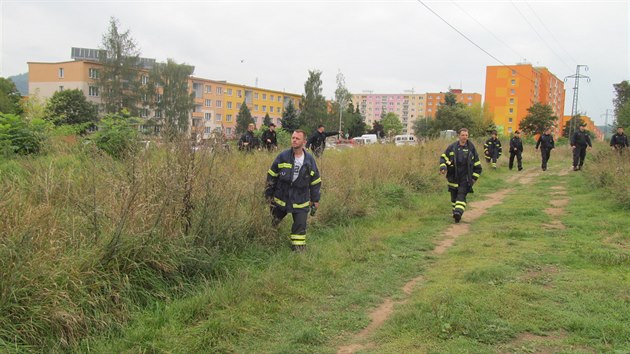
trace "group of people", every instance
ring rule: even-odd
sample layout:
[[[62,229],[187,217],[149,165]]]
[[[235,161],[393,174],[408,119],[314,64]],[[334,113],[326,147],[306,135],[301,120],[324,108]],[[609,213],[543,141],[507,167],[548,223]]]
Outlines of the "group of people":
[[[304,251],[306,246],[306,223],[309,212],[313,215],[319,205],[321,185],[322,181],[315,158],[305,149],[310,148],[314,155],[318,157],[324,152],[326,136],[336,135],[338,132],[325,132],[324,126],[320,126],[308,140],[304,130],[296,130],[291,137],[291,148],[280,153],[275,159],[267,173],[267,180],[265,195],[270,206],[273,225],[278,225],[287,214],[291,213],[293,218],[290,237],[292,250],[299,252]],[[469,139],[469,132],[465,127],[458,131],[458,140],[448,146],[440,158],[439,173],[446,176],[452,207],[452,216],[455,223],[459,223],[467,207],[467,193],[473,193],[473,187],[482,172],[482,165],[477,151],[474,145]],[[585,130],[585,125],[581,125],[579,129],[571,136],[570,143],[573,153],[573,171],[582,170],[587,148],[592,148],[590,137]],[[537,139],[536,148],[541,150],[542,170],[546,171],[551,152],[556,147],[550,127]],[[502,155],[502,147],[496,131],[492,131],[491,136],[484,144],[484,158],[496,170],[497,159]],[[522,161],[523,144],[520,135],[520,131],[516,131],[510,141],[509,147],[510,151],[509,168],[511,171],[516,157],[518,171],[523,170]],[[620,126],[611,140],[611,147],[620,153],[629,146],[627,137]]]
[[[253,123],[249,123],[246,132],[242,134],[238,142],[238,146],[239,150],[249,152],[263,148],[269,151],[277,150],[277,134],[275,130],[276,127],[274,123],[270,123],[268,129],[263,132],[261,136],[262,146],[260,141],[254,134],[255,125]]]

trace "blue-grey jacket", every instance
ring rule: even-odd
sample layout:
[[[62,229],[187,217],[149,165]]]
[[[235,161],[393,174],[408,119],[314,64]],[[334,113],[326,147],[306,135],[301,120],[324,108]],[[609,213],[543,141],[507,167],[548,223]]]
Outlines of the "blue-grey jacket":
[[[273,198],[274,204],[289,213],[300,212],[308,212],[310,203],[313,202],[319,202],[320,198],[321,178],[314,157],[304,149],[304,163],[301,167],[298,178],[292,182],[293,172],[294,157],[292,149],[287,149],[278,155],[268,171],[267,176],[267,183],[265,193],[266,197]]]

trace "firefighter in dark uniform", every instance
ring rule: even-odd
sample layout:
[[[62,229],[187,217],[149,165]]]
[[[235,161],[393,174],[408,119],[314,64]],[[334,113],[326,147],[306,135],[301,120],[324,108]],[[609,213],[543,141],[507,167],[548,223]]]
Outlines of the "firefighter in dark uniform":
[[[254,134],[254,129],[255,127],[253,123],[249,123],[247,130],[240,138],[238,142],[238,146],[239,150],[249,152],[256,150],[259,146],[259,142],[258,138]]]
[[[339,134],[339,132],[325,132],[325,128],[324,125],[319,125],[317,129],[315,130],[313,134],[308,140],[306,147],[307,149],[311,149],[316,157],[320,157],[323,153],[325,149],[325,145],[326,145],[325,141],[327,137]]]
[[[290,238],[292,249],[297,252],[303,252],[306,248],[306,227],[307,217],[310,209],[312,216],[319,205],[321,181],[315,158],[305,150],[306,134],[303,130],[297,130],[292,133],[291,142],[292,148],[281,152],[276,158],[268,171],[265,195],[271,206],[271,210],[274,226],[279,224],[288,213],[292,213],[293,221]]]
[[[473,193],[472,187],[479,177],[482,171],[481,162],[475,147],[468,139],[468,129],[462,128],[459,132],[459,137],[458,141],[448,146],[444,153],[440,156],[440,173],[445,174],[448,182],[448,189],[451,195],[452,211],[455,222],[459,223],[466,208],[466,197],[468,193]]]
[[[624,149],[629,147],[628,139],[627,135],[625,135],[623,127],[618,127],[617,130],[616,134],[613,135],[610,142],[610,145],[613,150],[618,152],[621,155]]]
[[[550,157],[551,150],[555,148],[555,144],[553,136],[551,134],[551,128],[546,128],[543,134],[541,134],[537,142],[536,147],[537,151],[540,147],[541,152],[542,164],[541,166],[543,171],[547,171],[547,164]]]
[[[586,155],[587,147],[592,149],[592,145],[590,137],[585,129],[586,125],[584,123],[580,125],[579,130],[575,132],[571,138],[570,144],[573,151],[573,171],[577,171],[582,169]]]
[[[521,171],[523,169],[522,164],[522,158],[523,146],[522,141],[520,137],[520,133],[518,130],[514,132],[514,136],[511,138],[510,143],[509,169],[512,170],[513,166],[514,158],[517,157],[517,163],[518,171]]]
[[[277,135],[275,129],[276,127],[274,123],[270,123],[269,126],[268,130],[265,130],[262,134],[261,138],[263,146],[269,151],[275,150],[278,146],[277,141]]]
[[[493,129],[490,139],[487,140],[484,145],[484,153],[486,161],[491,164],[495,170],[497,166],[497,159],[501,156],[502,152],[502,148],[500,140],[497,137],[497,131]]]

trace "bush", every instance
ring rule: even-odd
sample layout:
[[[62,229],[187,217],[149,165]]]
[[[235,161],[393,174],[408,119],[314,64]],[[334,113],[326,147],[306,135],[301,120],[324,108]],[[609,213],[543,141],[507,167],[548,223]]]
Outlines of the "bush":
[[[108,115],[102,119],[98,126],[98,130],[91,138],[99,149],[104,151],[114,158],[121,159],[125,157],[136,147],[137,131],[132,124],[136,122],[132,119],[118,115]]]
[[[0,113],[0,154],[7,156],[15,154],[26,155],[39,153],[43,143],[47,136],[47,134],[50,129],[50,125],[46,122],[40,119],[36,119],[32,121],[28,121],[18,115],[10,114],[4,114]]]

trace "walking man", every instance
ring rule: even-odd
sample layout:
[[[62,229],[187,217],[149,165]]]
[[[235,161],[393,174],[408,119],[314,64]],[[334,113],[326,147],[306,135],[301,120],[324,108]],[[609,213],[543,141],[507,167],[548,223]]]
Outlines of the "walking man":
[[[265,130],[262,135],[262,142],[264,147],[269,151],[271,151],[277,149],[277,138],[275,130],[276,127],[274,123],[270,123],[268,130]]]
[[[268,171],[265,195],[271,206],[272,222],[274,226],[279,224],[288,213],[292,213],[293,221],[290,238],[292,250],[302,253],[306,248],[306,226],[309,207],[315,210],[319,207],[321,180],[315,159],[305,148],[306,134],[303,130],[295,130],[291,138],[291,148],[280,153],[276,158]]]
[[[537,142],[536,147],[537,151],[540,148],[542,160],[542,171],[547,171],[547,164],[550,157],[551,150],[555,148],[555,144],[553,136],[551,134],[551,127],[546,128],[543,134],[541,134]]]
[[[577,171],[582,169],[586,155],[587,145],[589,149],[592,148],[592,145],[590,137],[585,129],[586,125],[584,123],[580,125],[579,130],[575,132],[571,138],[570,144],[573,151],[573,171]]]
[[[487,162],[491,164],[494,169],[498,168],[497,167],[497,159],[501,156],[502,152],[502,148],[501,143],[497,136],[497,131],[493,130],[491,133],[491,137],[486,142],[484,145],[484,154]]]
[[[617,151],[621,156],[623,150],[628,147],[629,147],[628,139],[627,135],[625,135],[623,127],[619,126],[617,130],[616,134],[613,135],[611,139],[610,145],[613,151]]]
[[[323,153],[325,149],[325,141],[327,137],[339,134],[338,132],[325,132],[325,126],[320,124],[313,134],[308,140],[306,147],[307,149],[311,149],[316,157],[320,157]]]
[[[510,141],[510,150],[509,165],[509,169],[512,171],[513,167],[514,158],[516,155],[518,171],[521,171],[523,169],[522,164],[522,158],[523,146],[522,141],[520,137],[520,133],[517,129],[514,134]]]
[[[448,182],[448,189],[451,195],[451,200],[453,217],[456,223],[460,222],[466,208],[466,197],[468,193],[473,193],[473,186],[482,172],[482,168],[477,151],[473,144],[468,139],[468,131],[465,127],[459,130],[458,141],[448,146],[444,153],[440,156],[440,174],[445,174]]]
[[[258,148],[259,144],[258,138],[256,138],[253,132],[255,127],[253,123],[249,123],[247,130],[240,138],[238,144],[238,148],[243,151],[250,152]]]

